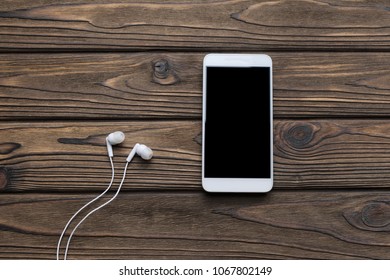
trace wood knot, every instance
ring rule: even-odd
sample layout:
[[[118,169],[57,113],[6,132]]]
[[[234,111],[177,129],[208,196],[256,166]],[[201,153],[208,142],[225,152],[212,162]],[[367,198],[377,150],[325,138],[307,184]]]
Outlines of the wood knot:
[[[343,214],[344,218],[348,221],[349,224],[357,228],[365,231],[386,232],[390,232],[390,201],[385,200],[383,201],[369,201],[365,203],[361,206],[351,208],[346,210]]]
[[[362,220],[364,224],[370,227],[375,227],[380,228],[385,227],[390,225],[390,204],[383,202],[376,202],[365,206],[362,210]]]
[[[105,134],[101,135],[91,135],[85,138],[58,138],[57,141],[62,144],[82,145],[102,146],[105,146],[106,144],[105,139],[107,135]]]
[[[161,85],[172,85],[178,83],[180,80],[172,66],[168,60],[164,59],[159,59],[161,60],[154,61],[153,64],[153,82],[154,82]]]
[[[311,142],[314,136],[314,130],[312,126],[308,124],[304,123],[299,123],[301,124],[296,124],[285,132],[284,138],[287,140],[290,145],[296,148],[304,148],[307,144]]]
[[[0,167],[0,191],[1,191],[5,190],[8,185],[10,181],[10,172],[7,168],[3,167]]]
[[[17,143],[7,142],[9,143],[4,143],[0,144],[0,154],[7,154],[11,153],[17,149],[19,149],[21,146],[21,144]]]
[[[157,78],[161,78],[164,79],[168,76],[168,72],[170,67],[168,61],[164,59],[163,59],[154,63],[154,74]]]

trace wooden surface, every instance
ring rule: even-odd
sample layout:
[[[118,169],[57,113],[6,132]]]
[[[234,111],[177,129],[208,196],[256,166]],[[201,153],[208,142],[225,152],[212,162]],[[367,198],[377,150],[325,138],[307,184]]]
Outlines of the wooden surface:
[[[49,0],[33,1],[18,0],[0,2],[0,259],[54,259],[58,238],[67,221],[81,206],[104,190],[111,178],[104,140],[108,133],[119,129],[126,133],[126,141],[114,149],[118,184],[127,154],[137,141],[153,148],[155,156],[150,163],[136,158],[129,167],[127,179],[117,200],[91,217],[80,227],[71,243],[69,259],[297,259],[390,259],[390,13],[387,1],[181,1],[176,2],[103,0],[99,1],[71,0],[67,1]],[[274,59],[274,189],[269,194],[208,194],[201,189],[201,153],[202,59],[206,53],[217,51],[267,53]]]
[[[112,0],[96,1],[74,0],[63,1],[59,0],[43,0],[38,2],[22,0],[4,1],[0,5],[0,47],[6,51],[55,50],[169,50],[218,50],[222,51],[319,50],[388,50],[388,38],[390,21],[387,0],[369,1],[340,1],[336,0],[320,1],[204,1],[200,0],[192,1],[161,2],[145,0],[138,1]]]
[[[183,118],[200,119],[202,102],[202,61],[205,53],[141,53],[114,53],[82,53],[4,54],[0,55],[2,70],[0,74],[0,119],[16,120],[49,119],[129,119],[152,118],[156,119],[175,118]],[[387,97],[390,88],[389,53],[319,53],[271,52],[274,64],[274,114],[276,118],[319,117],[387,117],[390,111],[390,102]]]

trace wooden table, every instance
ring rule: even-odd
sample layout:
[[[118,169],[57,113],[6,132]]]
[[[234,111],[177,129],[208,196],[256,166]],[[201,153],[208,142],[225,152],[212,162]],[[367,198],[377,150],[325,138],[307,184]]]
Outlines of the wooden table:
[[[78,230],[69,250],[69,259],[296,259],[390,259],[390,14],[388,1],[179,1],[173,2],[141,0],[131,3],[120,0],[87,1],[83,0],[36,0],[0,1],[0,259],[54,259],[57,241],[65,224],[75,211],[106,188],[111,173],[104,140],[111,131],[122,130],[126,135],[126,141],[114,150],[118,185],[127,154],[137,141],[153,148],[156,156],[148,163],[136,157],[130,166],[123,190],[114,202],[89,218]],[[201,156],[202,58],[209,52],[245,52],[270,54],[274,63],[274,147],[275,187],[269,194],[206,194],[201,187]]]

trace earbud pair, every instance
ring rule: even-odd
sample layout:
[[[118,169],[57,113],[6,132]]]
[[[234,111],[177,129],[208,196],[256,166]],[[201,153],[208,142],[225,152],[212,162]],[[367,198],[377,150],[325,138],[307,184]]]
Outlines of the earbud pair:
[[[136,143],[134,146],[126,160],[127,161],[124,170],[122,179],[116,192],[114,196],[110,199],[101,205],[88,212],[78,223],[74,228],[70,234],[65,248],[64,260],[66,260],[70,242],[75,232],[80,225],[92,214],[98,210],[102,208],[113,201],[117,196],[120,191],[125,179],[126,175],[127,168],[130,162],[136,154],[145,160],[149,160],[153,157],[153,153],[151,149],[145,145]],[[120,131],[115,132],[111,133],[106,137],[106,142],[108,154],[111,166],[112,173],[111,180],[108,186],[101,194],[90,201],[82,207],[73,215],[65,226],[62,232],[57,245],[57,260],[59,260],[59,255],[61,242],[66,230],[77,215],[84,209],[91,204],[96,201],[109,191],[112,185],[114,180],[115,172],[113,162],[113,150],[112,146],[122,143],[124,141],[125,137],[124,133]]]
[[[129,155],[126,160],[130,162],[136,154],[138,155],[145,160],[149,160],[151,159],[153,155],[153,151],[148,147],[146,145],[137,143],[131,151]],[[120,131],[116,131],[116,132],[111,133],[107,136],[106,141],[107,148],[108,154],[109,157],[113,157],[113,152],[112,145],[116,145],[121,143],[124,141],[125,137],[124,133]]]

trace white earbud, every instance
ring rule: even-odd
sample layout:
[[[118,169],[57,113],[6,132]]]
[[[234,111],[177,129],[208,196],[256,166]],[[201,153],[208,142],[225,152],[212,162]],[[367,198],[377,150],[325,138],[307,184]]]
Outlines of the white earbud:
[[[145,145],[137,143],[131,151],[128,157],[127,158],[127,162],[130,162],[137,153],[141,158],[142,158],[145,160],[149,160],[151,159],[153,155],[153,151],[150,148]]]
[[[113,152],[112,145],[114,145],[122,143],[124,141],[125,137],[124,133],[120,131],[116,131],[116,132],[111,133],[107,136],[106,141],[107,149],[109,157],[113,157]]]

